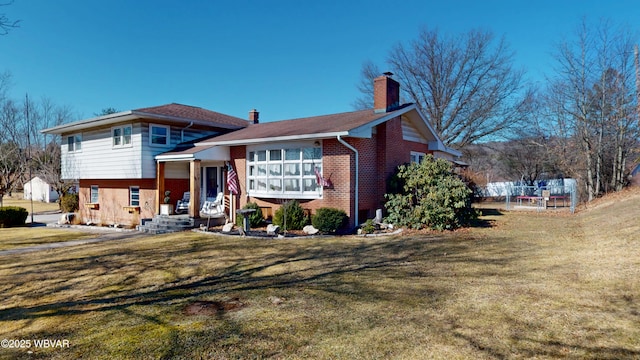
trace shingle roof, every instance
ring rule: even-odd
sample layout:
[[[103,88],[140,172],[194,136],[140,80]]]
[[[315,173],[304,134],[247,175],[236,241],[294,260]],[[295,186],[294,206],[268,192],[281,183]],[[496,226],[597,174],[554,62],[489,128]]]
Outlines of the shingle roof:
[[[143,108],[132,110],[133,113],[140,114],[150,114],[190,120],[204,121],[219,124],[230,125],[236,127],[247,127],[248,121],[243,119],[223,114],[198,107],[174,103],[168,104],[159,106]]]
[[[320,134],[328,134],[346,132],[367,124],[382,118],[391,118],[399,115],[405,111],[402,109],[387,113],[376,113],[371,109],[319,116],[255,124],[251,124],[247,127],[224,135],[216,136],[204,141],[204,142],[223,143],[253,139],[265,139],[292,136],[297,136],[304,137],[305,135]]]

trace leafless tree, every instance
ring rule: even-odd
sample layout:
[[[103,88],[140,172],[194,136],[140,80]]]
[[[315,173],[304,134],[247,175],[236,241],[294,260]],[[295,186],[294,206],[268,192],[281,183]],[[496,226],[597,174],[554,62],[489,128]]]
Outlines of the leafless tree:
[[[573,149],[579,149],[580,159],[574,163],[574,171],[583,182],[587,200],[590,201],[603,192],[621,189],[626,181],[625,170],[626,159],[631,152],[639,134],[637,106],[637,99],[634,86],[633,51],[633,36],[623,28],[614,26],[608,21],[601,22],[598,26],[591,27],[583,20],[573,41],[565,41],[558,46],[556,54],[557,64],[555,75],[550,87],[548,108],[558,130],[563,131],[563,137],[569,142],[574,142]]]
[[[7,15],[4,13],[0,13],[0,35],[5,35],[9,33],[9,31],[19,26],[19,20],[13,20],[9,19]],[[0,7],[9,5],[14,2],[12,1],[5,3],[0,3]]]
[[[466,145],[506,131],[520,124],[525,113],[526,101],[529,95],[523,85],[523,71],[517,70],[513,67],[513,54],[503,39],[496,39],[490,31],[473,30],[458,36],[445,36],[434,30],[424,29],[415,40],[407,44],[398,44],[388,55],[387,64],[400,81],[405,99],[417,104],[446,144],[462,148]],[[363,81],[358,87],[370,100],[372,78],[380,74],[377,67],[370,61],[363,65],[362,73]],[[355,104],[358,108],[371,104],[366,100],[360,99]]]

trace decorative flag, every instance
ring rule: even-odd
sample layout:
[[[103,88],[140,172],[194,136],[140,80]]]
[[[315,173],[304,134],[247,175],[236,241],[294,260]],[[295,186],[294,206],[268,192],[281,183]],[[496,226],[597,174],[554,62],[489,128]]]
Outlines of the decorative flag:
[[[231,164],[228,164],[227,167],[228,172],[227,175],[227,189],[228,187],[230,193],[235,195],[239,193],[239,187],[238,178],[236,173]]]
[[[330,179],[326,179],[321,175],[318,167],[314,167],[314,170],[316,177],[317,184],[322,187],[332,187],[333,185]]]

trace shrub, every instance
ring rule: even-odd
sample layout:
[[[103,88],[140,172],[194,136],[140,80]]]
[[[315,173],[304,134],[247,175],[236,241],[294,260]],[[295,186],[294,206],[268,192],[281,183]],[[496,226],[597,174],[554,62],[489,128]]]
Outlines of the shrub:
[[[60,198],[60,208],[62,212],[74,212],[78,210],[79,206],[78,194],[67,194]]]
[[[321,208],[316,211],[316,214],[312,218],[312,225],[317,229],[322,232],[327,233],[334,233],[342,228],[345,224],[347,220],[347,214],[342,210],[334,208]]]
[[[373,220],[371,219],[367,219],[367,220],[361,227],[361,233],[364,234],[371,234],[375,232],[376,228],[376,226]]]
[[[471,206],[471,198],[472,192],[458,176],[452,172],[451,164],[443,159],[435,159],[430,154],[420,163],[414,163],[407,165],[403,165],[398,168],[398,177],[404,181],[403,191],[398,194],[386,194],[387,201],[385,207],[388,213],[387,221],[402,226],[418,229],[426,227],[439,230],[454,229],[466,225],[477,217],[477,213]]]
[[[300,205],[296,200],[292,200],[284,203],[275,213],[273,217],[273,223],[280,226],[283,230],[299,230],[308,224],[309,220],[303,209]]]
[[[0,207],[0,228],[6,228],[20,226],[24,226],[26,220],[28,216],[28,212],[25,208],[12,206],[6,207]]]
[[[261,227],[264,223],[264,218],[262,214],[261,210],[258,204],[254,202],[248,202],[242,209],[255,209],[256,211],[252,213],[248,216],[250,227]],[[236,218],[236,226],[243,226],[243,216],[239,215]]]

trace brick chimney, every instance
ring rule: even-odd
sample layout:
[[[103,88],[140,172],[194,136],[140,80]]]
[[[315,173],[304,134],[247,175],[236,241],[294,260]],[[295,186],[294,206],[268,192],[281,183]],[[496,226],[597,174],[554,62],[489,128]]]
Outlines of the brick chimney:
[[[254,124],[258,124],[259,122],[259,112],[255,109],[251,109],[253,110],[249,111],[249,121]]]
[[[397,109],[399,106],[400,84],[390,77],[394,74],[390,72],[386,72],[382,75],[374,79],[374,112],[378,113],[387,112]]]

